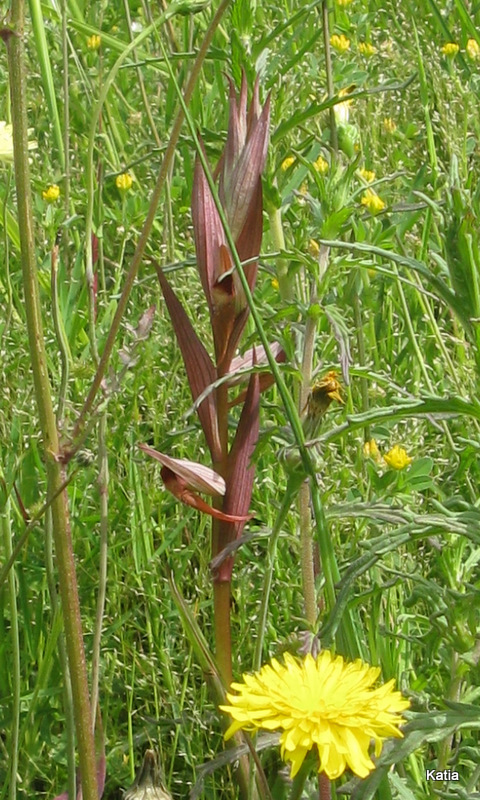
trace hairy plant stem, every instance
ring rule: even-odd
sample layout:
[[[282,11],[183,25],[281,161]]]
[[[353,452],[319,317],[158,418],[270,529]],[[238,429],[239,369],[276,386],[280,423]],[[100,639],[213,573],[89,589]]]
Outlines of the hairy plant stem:
[[[98,800],[94,742],[92,732],[92,722],[76,575],[71,536],[66,492],[56,493],[65,479],[64,469],[59,459],[60,452],[44,341],[35,248],[32,201],[30,183],[24,41],[25,0],[11,0],[11,28],[2,34],[6,42],[10,80],[15,172],[26,319],[35,398],[38,410],[46,467],[48,497],[55,497],[51,504],[52,523],[67,652],[71,679],[79,759],[84,800]]]
[[[184,120],[184,111],[182,105],[177,113],[166,149],[158,177],[152,195],[148,211],[132,260],[117,307],[93,381],[75,426],[73,434],[73,443],[75,448],[77,439],[81,437],[87,418],[93,407],[99,389],[106,371],[125,309],[139,269],[154,222],[164,183],[168,175],[169,166],[175,154],[175,150]],[[185,104],[189,104],[205,58],[217,27],[231,0],[222,0],[214,16],[206,33],[201,47],[195,60],[185,91],[184,98]],[[89,238],[87,234],[87,262],[88,258]],[[124,52],[130,52],[128,46]],[[129,46],[133,50],[133,45]]]

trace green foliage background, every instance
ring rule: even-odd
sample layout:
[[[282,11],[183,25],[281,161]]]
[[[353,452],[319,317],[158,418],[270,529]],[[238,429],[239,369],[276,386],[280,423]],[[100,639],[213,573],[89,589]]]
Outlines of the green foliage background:
[[[238,84],[244,68],[251,85],[258,70],[263,96],[272,95],[272,134],[265,179],[265,232],[255,300],[271,341],[281,341],[289,360],[283,372],[294,397],[298,392],[301,343],[307,317],[317,315],[315,369],[343,371],[346,402],[326,414],[317,447],[319,483],[341,572],[340,595],[355,617],[362,658],[381,667],[383,680],[395,678],[417,712],[443,711],[446,701],[478,708],[480,515],[479,505],[479,165],[480,127],[478,105],[480,55],[469,56],[468,40],[478,41],[479,11],[462,0],[446,4],[358,0],[330,5],[330,32],[347,36],[350,49],[332,54],[334,90],[349,89],[349,121],[339,127],[340,153],[332,152],[320,3],[235,1],[218,31],[189,110],[214,165],[225,141],[228,110],[226,74]],[[208,463],[179,354],[153,269],[146,260],[133,290],[104,391],[108,398],[109,544],[107,603],[102,635],[100,695],[107,751],[106,798],[116,798],[131,781],[146,745],[160,746],[168,785],[174,798],[186,798],[200,767],[222,749],[222,729],[166,581],[171,572],[211,645],[212,606],[208,521],[164,492],[156,467],[137,451],[144,441],[167,453]],[[93,204],[93,232],[98,239],[96,337],[101,352],[145,214],[176,109],[176,94],[161,55],[158,37],[165,38],[177,80],[182,86],[213,10],[174,16],[167,26],[154,30],[121,65],[93,130],[91,123],[102,85],[129,40],[159,16],[161,4],[130,2],[110,4],[67,0],[64,35],[57,3],[31,1],[27,35],[31,129],[39,148],[31,153],[38,255],[50,373],[56,388],[60,386],[60,362],[51,313],[50,256],[60,231],[59,301],[71,356],[64,432],[67,437],[94,376],[84,267],[86,208]],[[5,582],[0,593],[0,797],[6,798],[12,709],[12,618],[17,613],[20,628],[21,728],[17,797],[51,797],[63,790],[66,778],[62,678],[56,648],[61,625],[51,614],[42,525],[35,528],[14,564],[17,606],[14,612]],[[9,537],[17,540],[24,526],[14,487],[31,516],[45,501],[45,480],[27,350],[13,178],[10,167],[2,166],[0,189],[0,357],[0,450],[3,564]],[[287,483],[278,455],[287,421],[275,388],[264,394],[250,540],[239,549],[234,576],[233,621],[236,677],[251,669],[268,539]],[[208,315],[195,269],[190,207],[195,152],[185,126],[147,252],[162,263],[208,345]],[[422,742],[376,790],[378,798],[467,797],[480,788],[480,753],[475,723],[456,734],[438,722],[438,736]],[[69,488],[87,656],[91,656],[99,562],[99,495],[97,481],[97,433],[94,427],[86,444],[93,458],[84,458]],[[279,655],[304,628],[296,514],[293,507],[278,542],[264,656]],[[382,455],[398,442],[413,460],[403,471],[364,455],[364,443],[374,437]],[[224,767],[206,779],[205,797],[235,798],[231,773]],[[458,769],[460,783],[441,787],[424,783],[426,768]],[[361,201],[368,186],[359,169],[374,170],[372,188],[386,205],[376,216]],[[5,53],[0,53],[0,118],[9,119],[8,78]],[[136,342],[134,331],[144,311],[156,304],[153,328],[146,341]],[[280,261],[286,264],[294,291],[290,301],[281,298],[275,273]],[[281,211],[286,248],[280,255],[270,222],[276,210]],[[331,242],[328,270],[319,275],[316,244]],[[282,766],[275,748],[264,759],[272,785]],[[114,179],[126,171],[134,178],[131,190],[121,194]],[[51,183],[60,185],[60,200],[49,205],[41,196]],[[315,281],[319,302],[309,307],[308,285]],[[68,59],[68,110],[65,106],[64,58]],[[456,56],[441,52],[448,41],[460,45]],[[101,48],[89,50],[88,39],[99,33]],[[318,573],[319,611],[322,625],[322,573]],[[376,51],[367,58],[358,47],[370,42]],[[319,155],[329,164],[324,175],[315,168]],[[252,323],[244,347],[258,341]],[[123,369],[127,348],[135,350],[128,370]],[[280,780],[274,798],[287,796]]]

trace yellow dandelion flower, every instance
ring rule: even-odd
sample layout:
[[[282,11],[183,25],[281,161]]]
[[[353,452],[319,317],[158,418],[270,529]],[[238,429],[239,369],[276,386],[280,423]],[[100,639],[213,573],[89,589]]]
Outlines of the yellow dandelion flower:
[[[320,247],[318,243],[313,239],[309,240],[308,250],[309,254],[314,258],[318,258],[320,251]]]
[[[330,44],[338,53],[343,53],[349,50],[350,46],[350,40],[343,34],[339,35],[335,34],[330,37]]]
[[[361,200],[361,204],[366,207],[371,214],[374,215],[382,211],[386,206],[385,202],[371,189],[367,189],[362,196]]]
[[[100,48],[101,44],[101,36],[97,34],[95,34],[87,38],[87,48],[90,50],[97,50]]]
[[[129,173],[122,173],[116,177],[116,181],[115,182],[118,189],[122,192],[126,192],[130,190],[132,186],[133,180]]]
[[[413,461],[413,458],[408,456],[406,450],[396,443],[384,456],[384,460],[390,468],[401,471]]]
[[[397,127],[395,122],[394,121],[391,117],[384,118],[383,125],[384,130],[388,133],[394,133]]]
[[[313,164],[314,169],[322,175],[325,175],[328,171],[329,167],[328,163],[320,154]]]
[[[14,154],[13,153],[13,131],[12,124],[0,120],[0,162],[9,163],[13,163]],[[36,140],[28,141],[28,149],[32,150],[38,147]],[[27,134],[31,135],[33,129],[29,129]]]
[[[368,183],[372,183],[375,180],[376,174],[375,172],[362,167],[358,171],[358,175]]]
[[[459,49],[459,45],[453,42],[449,42],[441,47],[441,52],[448,57],[454,57],[458,53]]]
[[[359,49],[360,54],[367,58],[371,57],[377,53],[377,48],[369,42],[360,42],[358,46],[358,51]]]
[[[401,714],[411,705],[394,687],[394,679],[377,688],[372,688],[380,675],[380,668],[370,666],[359,660],[347,662],[340,656],[334,656],[328,651],[323,651],[315,659],[310,653],[301,661],[286,652],[283,665],[274,659],[256,674],[243,676],[243,683],[233,683],[231,687],[237,694],[227,693],[229,704],[220,708],[230,714],[233,720],[225,735],[226,740],[241,728],[250,731],[261,729],[283,731],[280,740],[282,758],[291,764],[291,778],[297,774],[308,752],[316,747],[319,758],[319,772],[324,772],[330,780],[338,779],[349,767],[359,778],[365,778],[375,766],[369,754],[370,740],[374,740],[376,757],[380,755],[384,739],[391,736],[399,738],[403,736],[398,727],[405,722]]]
[[[364,443],[363,450],[365,457],[370,458],[378,462],[382,459],[375,439],[373,438],[369,441]]]
[[[286,158],[285,158],[283,162],[281,164],[281,169],[282,171],[286,171],[294,164],[296,160],[295,157],[291,156]]]
[[[43,199],[49,203],[53,203],[59,198],[60,194],[60,190],[59,186],[55,184],[50,184],[46,190],[42,191],[42,195]]]
[[[468,57],[472,60],[480,60],[480,46],[476,39],[470,38],[467,42],[466,46],[466,50]]]

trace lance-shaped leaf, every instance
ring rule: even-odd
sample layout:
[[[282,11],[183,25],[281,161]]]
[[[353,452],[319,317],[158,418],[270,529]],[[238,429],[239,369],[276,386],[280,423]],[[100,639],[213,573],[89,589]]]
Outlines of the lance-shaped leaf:
[[[160,266],[153,261],[179,346],[181,351],[191,391],[194,401],[204,392],[206,388],[216,380],[217,376],[216,370],[206,349],[199,339],[185,310],[173,291]],[[215,394],[208,394],[198,407],[197,412],[214,462],[218,462],[221,458],[221,449],[219,437]]]
[[[214,496],[223,496],[226,491],[226,485],[224,479],[212,469],[196,462],[170,457],[143,444],[138,444],[141,450],[158,461],[162,464],[161,475],[165,488],[173,494],[177,499],[186,504],[221,521],[231,523],[246,522],[250,515],[228,514],[212,507],[196,494],[193,489]]]
[[[247,519],[246,515],[250,506],[255,472],[255,466],[251,460],[258,439],[259,429],[259,374],[253,373],[250,378],[246,399],[242,411],[235,437],[228,458],[228,472],[223,509],[227,515],[240,515],[244,520],[233,525],[222,524],[220,540],[224,546],[240,536]],[[230,581],[233,567],[233,557],[228,557],[221,564],[215,576],[217,582]],[[255,354],[253,360],[255,366]]]

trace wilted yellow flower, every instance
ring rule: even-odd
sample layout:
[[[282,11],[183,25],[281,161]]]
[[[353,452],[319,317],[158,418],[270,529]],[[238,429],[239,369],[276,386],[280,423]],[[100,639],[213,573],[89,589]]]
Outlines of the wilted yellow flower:
[[[313,239],[309,240],[308,250],[310,255],[314,258],[318,258],[318,256],[320,252],[320,247],[318,243]]]
[[[323,416],[329,407],[333,400],[344,404],[341,392],[342,387],[337,377],[337,372],[331,369],[324,377],[314,383],[308,396],[307,401],[302,413],[304,414],[303,423],[304,431],[307,437],[314,437],[317,433]]]
[[[397,127],[396,124],[392,118],[390,117],[386,117],[383,121],[383,126],[384,130],[388,133],[394,133]]]
[[[372,438],[370,441],[364,443],[363,450],[365,457],[369,457],[378,462],[381,458],[380,452],[377,445],[376,440]]]
[[[100,35],[96,34],[93,35],[87,38],[87,48],[91,50],[97,50],[100,48],[101,44],[101,39]]]
[[[286,171],[294,164],[296,160],[295,157],[291,156],[286,158],[285,158],[283,162],[281,163],[281,167],[282,171]]]
[[[133,180],[129,173],[122,173],[116,177],[116,185],[118,189],[122,192],[127,192],[132,186]]]
[[[448,57],[453,57],[458,53],[459,49],[459,45],[453,42],[449,42],[441,47],[441,52]]]
[[[320,154],[313,164],[314,169],[321,174],[324,175],[328,172],[329,167],[328,163]]]
[[[359,176],[365,180],[366,182],[370,183],[374,181],[376,176],[375,172],[362,167],[358,171]]]
[[[384,455],[384,460],[390,468],[397,470],[402,470],[410,464],[413,460],[413,458],[408,456],[406,450],[399,445],[397,443],[389,452]]]
[[[0,162],[9,163],[13,163],[13,130],[11,124],[0,120]],[[36,149],[38,145],[36,141],[33,140],[28,142],[28,150]],[[29,129],[28,134],[30,135],[33,129]]]
[[[362,196],[361,200],[361,204],[367,208],[370,213],[374,215],[378,213],[383,210],[386,206],[385,202],[371,189],[367,189]]]
[[[478,43],[475,39],[471,38],[467,40],[466,48],[466,52],[470,59],[475,60],[480,60],[480,47]]]
[[[343,34],[339,35],[335,34],[330,37],[330,45],[336,50],[340,53],[343,53],[349,50],[350,46],[350,40]]]
[[[55,184],[50,184],[46,190],[42,191],[42,195],[43,199],[49,203],[53,203],[59,198],[60,194],[60,190],[59,186]]]
[[[323,651],[315,659],[310,653],[301,661],[286,652],[283,665],[274,659],[253,675],[243,675],[243,683],[233,683],[231,688],[239,694],[227,693],[229,704],[220,708],[230,714],[233,720],[225,735],[226,740],[240,729],[255,731],[262,728],[269,731],[282,730],[280,741],[282,758],[291,763],[291,778],[297,774],[308,752],[314,748],[319,752],[319,772],[324,772],[331,781],[340,777],[348,767],[360,778],[365,778],[375,766],[369,754],[370,742],[374,740],[376,757],[380,755],[384,739],[391,736],[401,738],[399,727],[405,721],[401,715],[411,704],[394,687],[394,679],[377,688],[372,688],[380,673],[380,667],[372,667],[358,659],[349,663],[340,656],[334,656],[328,651]]]
[[[358,49],[361,54],[367,58],[371,57],[377,53],[377,48],[369,42],[359,42]]]

